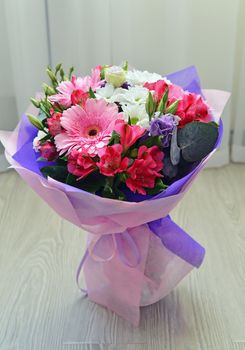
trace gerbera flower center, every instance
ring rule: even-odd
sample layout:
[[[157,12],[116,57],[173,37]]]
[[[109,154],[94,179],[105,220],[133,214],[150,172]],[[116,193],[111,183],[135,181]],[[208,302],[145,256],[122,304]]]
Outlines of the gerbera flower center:
[[[95,129],[91,129],[89,132],[89,136],[93,136],[97,135],[98,131]]]
[[[85,137],[92,138],[93,138],[97,137],[101,130],[100,129],[97,125],[91,125],[93,126],[89,126],[86,130],[85,133]]]

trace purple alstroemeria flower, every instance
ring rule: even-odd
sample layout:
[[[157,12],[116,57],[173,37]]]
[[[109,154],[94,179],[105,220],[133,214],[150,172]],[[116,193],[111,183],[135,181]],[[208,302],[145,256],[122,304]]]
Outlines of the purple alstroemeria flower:
[[[170,143],[170,142],[174,128],[178,125],[179,119],[180,118],[176,116],[171,114],[164,114],[166,115],[162,115],[159,117],[156,116],[155,118],[151,120],[150,124],[150,128],[149,132],[151,136],[163,136],[162,141],[163,147],[169,147]]]

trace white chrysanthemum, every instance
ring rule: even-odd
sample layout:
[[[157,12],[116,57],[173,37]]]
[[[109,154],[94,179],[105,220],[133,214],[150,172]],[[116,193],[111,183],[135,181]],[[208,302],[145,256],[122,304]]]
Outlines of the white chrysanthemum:
[[[95,94],[96,96],[96,98],[100,99],[102,98],[106,100],[107,102],[111,102],[111,99],[114,93],[115,89],[112,85],[108,84],[104,85],[106,86],[97,89]]]
[[[122,106],[124,119],[127,121],[130,116],[130,118],[133,124],[136,124],[146,128],[150,127],[149,126],[149,117],[145,109],[145,105],[143,104],[131,104],[127,105],[124,105]]]
[[[145,104],[149,93],[149,91],[148,89],[141,86],[136,86],[128,89],[120,89],[124,91],[122,93],[122,91],[117,93],[116,100],[116,101],[121,103],[122,104]]]
[[[133,70],[132,71],[128,71],[127,74],[126,78],[128,83],[132,85],[143,85],[147,82],[152,83],[157,81],[158,80],[162,79],[162,76],[156,73],[151,73],[147,71]]]
[[[115,88],[111,85],[110,84],[106,84],[104,87],[97,89],[95,95],[97,99],[103,99],[110,103],[125,101],[125,100],[123,97],[123,96],[127,91],[126,89],[120,88]]]
[[[48,134],[44,132],[45,131],[39,130],[36,137],[34,138],[33,143],[33,149],[37,152],[39,151],[40,141],[42,139]]]

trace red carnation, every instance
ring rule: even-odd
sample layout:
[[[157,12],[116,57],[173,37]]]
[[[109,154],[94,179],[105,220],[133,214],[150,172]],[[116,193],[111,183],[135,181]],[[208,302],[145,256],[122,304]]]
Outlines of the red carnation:
[[[105,148],[105,152],[104,153],[101,157],[99,163],[98,161],[97,165],[100,170],[100,173],[106,176],[113,176],[118,173],[125,171],[128,165],[128,159],[129,158],[125,157],[122,159],[123,146],[119,144],[114,144],[116,145],[109,146]]]
[[[132,165],[127,171],[129,176],[126,181],[126,185],[130,188],[131,191],[139,193],[145,195],[146,193],[145,188],[154,188],[156,177],[163,177],[159,172],[163,167],[163,159],[164,155],[159,148],[155,146],[148,148],[145,146],[141,146],[138,151],[138,156]]]
[[[79,179],[81,179],[85,177],[97,169],[96,164],[92,158],[88,155],[82,153],[76,150],[72,150],[68,157],[68,171],[74,175],[79,177]]]

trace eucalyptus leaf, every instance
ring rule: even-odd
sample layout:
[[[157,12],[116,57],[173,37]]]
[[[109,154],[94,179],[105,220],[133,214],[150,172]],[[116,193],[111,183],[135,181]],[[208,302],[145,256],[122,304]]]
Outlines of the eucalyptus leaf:
[[[180,149],[177,143],[177,128],[176,126],[173,130],[172,139],[171,137],[170,154],[170,158],[173,165],[178,165],[178,164],[180,160]]]
[[[164,176],[165,176],[170,179],[171,179],[177,176],[178,172],[178,167],[177,165],[173,165],[169,157],[165,157],[164,160],[164,166],[162,171]]]
[[[213,123],[206,123],[195,121],[185,125],[183,128],[179,128],[177,137],[179,148],[180,146],[182,156],[185,161],[192,162],[199,161],[209,154],[213,149],[216,143],[218,136],[218,129],[217,124]]]

